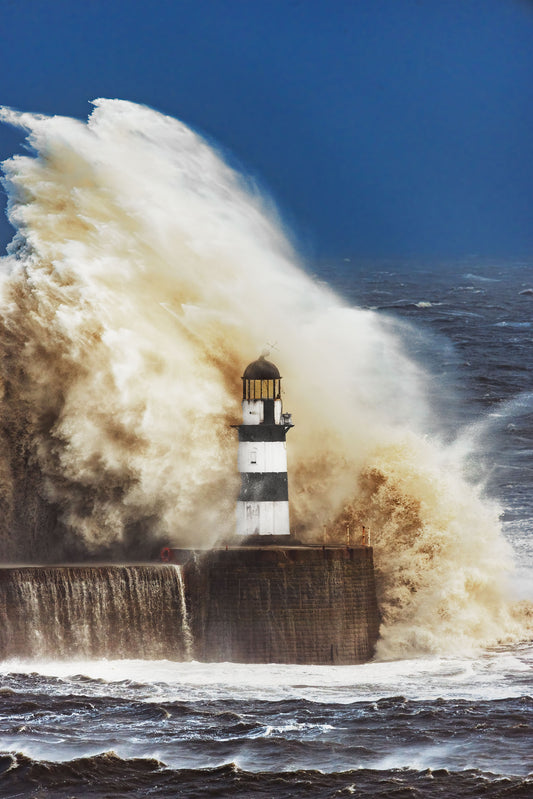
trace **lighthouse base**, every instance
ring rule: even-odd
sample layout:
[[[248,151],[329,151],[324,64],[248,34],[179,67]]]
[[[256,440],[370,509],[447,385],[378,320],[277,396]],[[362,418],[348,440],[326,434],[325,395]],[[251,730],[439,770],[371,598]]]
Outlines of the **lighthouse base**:
[[[184,573],[194,658],[200,661],[226,661],[256,663],[333,664],[353,664],[367,661],[372,657],[378,636],[379,620],[375,589],[372,550],[368,547],[343,548],[337,547],[246,546],[208,551],[184,563]]]

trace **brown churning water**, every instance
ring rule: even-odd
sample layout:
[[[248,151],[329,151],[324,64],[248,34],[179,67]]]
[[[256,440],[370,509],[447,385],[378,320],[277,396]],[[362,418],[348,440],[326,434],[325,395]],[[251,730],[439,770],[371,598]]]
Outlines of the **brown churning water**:
[[[317,540],[326,526],[332,540],[344,540],[346,526],[371,528],[383,622],[380,654],[386,658],[413,652],[464,651],[523,634],[506,599],[506,576],[512,560],[500,530],[498,508],[482,498],[482,487],[469,484],[462,475],[469,443],[451,446],[441,440],[428,397],[426,374],[405,353],[401,339],[382,316],[348,306],[329,289],[306,274],[286,238],[274,210],[249,181],[233,171],[207,143],[181,123],[142,106],[116,100],[99,100],[88,122],[3,111],[4,119],[27,129],[33,152],[4,163],[10,218],[17,232],[3,266],[1,317],[2,453],[0,464],[1,543],[3,561],[34,562],[95,558],[147,557],[164,543],[199,546],[215,542],[233,530],[238,481],[235,435],[228,425],[239,422],[241,369],[271,340],[277,341],[276,362],[286,382],[286,403],[298,421],[289,446],[289,486],[293,529],[301,539]]]

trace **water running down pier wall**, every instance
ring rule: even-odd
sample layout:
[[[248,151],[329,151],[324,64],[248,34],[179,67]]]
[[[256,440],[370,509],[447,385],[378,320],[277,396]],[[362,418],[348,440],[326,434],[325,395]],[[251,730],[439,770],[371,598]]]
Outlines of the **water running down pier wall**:
[[[179,567],[171,565],[113,566],[90,566],[25,567],[0,569],[0,657],[68,659],[130,658],[186,660],[188,656],[186,629],[186,619],[183,615],[183,584]]]

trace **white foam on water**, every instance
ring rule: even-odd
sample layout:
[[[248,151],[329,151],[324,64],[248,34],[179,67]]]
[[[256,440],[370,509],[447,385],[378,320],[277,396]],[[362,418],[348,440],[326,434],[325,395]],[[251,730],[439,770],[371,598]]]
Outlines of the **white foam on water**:
[[[10,660],[0,663],[0,674],[35,674],[60,679],[45,689],[61,695],[83,689],[83,693],[99,696],[134,697],[137,701],[159,702],[212,700],[225,699],[276,701],[290,699],[304,699],[315,702],[351,703],[361,701],[375,701],[385,697],[400,696],[414,700],[442,698],[453,699],[493,700],[523,695],[525,679],[533,663],[533,646],[525,646],[488,653],[480,658],[450,658],[434,657],[388,662],[374,662],[353,666],[308,666],[269,664],[210,663],[130,660],[103,661],[45,662]]]

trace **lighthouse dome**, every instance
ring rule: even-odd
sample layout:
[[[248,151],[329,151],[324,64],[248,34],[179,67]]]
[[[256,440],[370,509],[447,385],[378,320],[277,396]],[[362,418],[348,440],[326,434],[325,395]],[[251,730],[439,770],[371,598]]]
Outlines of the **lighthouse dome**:
[[[260,356],[260,358],[249,364],[244,371],[243,378],[245,380],[276,380],[281,378],[280,373],[277,367],[271,362],[267,360],[264,356]]]

